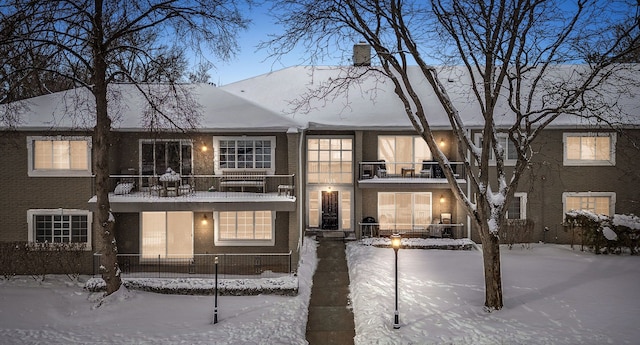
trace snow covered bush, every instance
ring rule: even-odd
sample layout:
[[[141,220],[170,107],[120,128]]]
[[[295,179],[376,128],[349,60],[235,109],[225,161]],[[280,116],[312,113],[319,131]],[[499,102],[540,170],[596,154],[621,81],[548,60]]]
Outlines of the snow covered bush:
[[[581,231],[582,239],[582,245],[592,247],[596,254],[603,253],[621,253],[626,249],[633,255],[637,253],[640,245],[640,217],[633,215],[624,215],[616,214],[612,217],[583,210],[573,210],[566,213],[566,222],[573,228],[577,228]]]

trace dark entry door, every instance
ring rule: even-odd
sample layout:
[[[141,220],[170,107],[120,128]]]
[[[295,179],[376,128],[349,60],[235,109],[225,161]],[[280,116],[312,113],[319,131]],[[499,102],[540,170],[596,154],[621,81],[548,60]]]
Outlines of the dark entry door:
[[[332,192],[322,191],[322,220],[321,229],[326,230],[338,230],[338,192]]]

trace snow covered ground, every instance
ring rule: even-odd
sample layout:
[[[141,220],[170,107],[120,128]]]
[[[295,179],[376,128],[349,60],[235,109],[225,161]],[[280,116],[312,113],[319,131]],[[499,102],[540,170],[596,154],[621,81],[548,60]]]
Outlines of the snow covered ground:
[[[394,300],[393,249],[361,245],[354,242],[347,246],[356,329],[355,344],[640,344],[640,301],[637,297],[640,286],[640,256],[599,256],[570,249],[566,246],[534,244],[531,249],[503,250],[503,278],[505,309],[488,314],[482,309],[484,297],[481,253],[477,251],[458,251],[401,249],[399,253],[399,306],[401,329],[392,330]],[[28,277],[17,277],[8,281],[0,280],[0,344],[305,344],[305,326],[312,274],[316,266],[315,241],[306,241],[299,276],[299,295],[294,297],[270,295],[237,297],[219,296],[219,324],[211,325],[214,300],[212,296],[166,295],[133,290],[112,296],[100,308],[95,308],[99,295],[83,289],[84,284],[71,282],[64,276],[50,276],[41,284]]]

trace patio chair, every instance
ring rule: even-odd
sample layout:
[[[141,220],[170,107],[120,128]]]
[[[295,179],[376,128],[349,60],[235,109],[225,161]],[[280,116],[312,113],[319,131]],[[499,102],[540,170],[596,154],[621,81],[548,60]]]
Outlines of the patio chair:
[[[431,163],[434,161],[427,160],[423,160],[422,163],[422,167],[420,171],[420,177],[424,177],[428,178],[433,176],[433,172],[432,169],[433,165]]]
[[[377,161],[380,163],[376,164],[376,176],[380,178],[386,177],[387,175],[386,161],[383,159]]]

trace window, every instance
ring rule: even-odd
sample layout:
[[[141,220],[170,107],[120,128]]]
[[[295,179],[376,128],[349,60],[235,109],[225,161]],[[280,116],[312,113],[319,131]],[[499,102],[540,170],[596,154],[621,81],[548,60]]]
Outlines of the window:
[[[178,173],[182,175],[190,175],[193,173],[192,168],[192,142],[188,140],[140,140],[140,170],[143,175],[162,175],[170,168]]]
[[[590,211],[597,214],[609,215],[613,215],[615,208],[615,192],[565,192],[563,195],[563,217],[568,211],[577,210],[581,210]]]
[[[342,183],[352,183],[353,176],[352,172],[353,160],[352,138],[309,138],[307,142],[308,149],[307,154],[307,166],[308,183],[313,184]]]
[[[91,240],[91,233],[92,213],[86,210],[64,209],[33,209],[27,211],[29,232],[28,238],[29,242],[44,243],[87,243],[87,250],[90,250]]]
[[[166,259],[168,258],[175,259],[193,258],[193,242],[192,238],[193,230],[193,216],[191,212],[142,212],[141,217],[141,254],[143,259]]]
[[[426,143],[422,137],[416,136],[378,136],[378,158],[382,159],[391,164],[387,165],[387,170],[392,174],[400,174],[402,169],[411,166],[419,172],[421,168],[423,159],[428,161],[432,159],[431,153]],[[408,163],[406,164],[393,164],[394,163]]]
[[[506,215],[506,219],[526,219],[527,193],[522,193],[516,192],[512,198],[510,203],[507,208]]]
[[[504,133],[497,133],[497,139],[498,143],[504,150],[504,164],[507,166],[514,166],[518,158],[518,155],[515,144],[509,139],[508,134]],[[482,143],[483,139],[481,134],[476,134],[476,142],[479,147],[482,148]],[[493,150],[491,150],[489,159],[491,164],[495,164],[495,156]]]
[[[29,158],[28,163],[28,176],[91,176],[91,137],[30,137],[27,137],[27,145]]]
[[[248,246],[267,245],[274,245],[274,218],[271,211],[226,211],[214,213],[216,219],[215,226],[215,245],[244,245]]]
[[[396,230],[400,231],[407,230],[411,230],[417,227],[422,227],[426,228],[432,221],[432,193],[379,192],[378,195],[378,213],[380,229],[385,230]]]
[[[573,166],[587,165],[604,166],[611,166],[615,165],[615,149],[616,137],[615,133],[564,133],[563,137],[564,157],[563,161],[564,165]]]
[[[261,170],[265,170],[271,173],[275,172],[275,137],[218,137],[214,139],[215,161],[216,169],[227,170],[248,170],[252,169]]]

